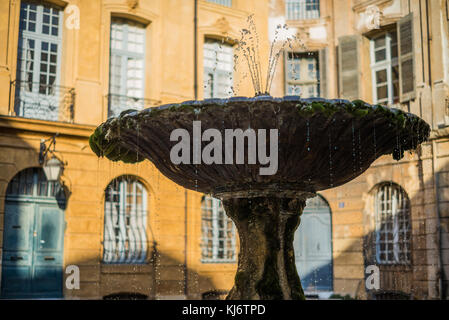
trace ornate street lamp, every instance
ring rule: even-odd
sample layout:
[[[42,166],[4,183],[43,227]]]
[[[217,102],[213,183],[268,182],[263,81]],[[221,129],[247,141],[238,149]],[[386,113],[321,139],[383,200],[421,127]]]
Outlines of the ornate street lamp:
[[[64,167],[63,163],[54,156],[51,159],[47,160],[43,166],[43,169],[48,181],[53,182],[59,181],[60,176],[63,168]]]
[[[56,141],[56,137],[58,136],[58,132],[54,136],[46,140],[41,140],[40,146],[39,161],[40,164],[43,164],[43,169],[47,179],[49,181],[55,182],[59,180],[64,165],[54,154]],[[54,155],[49,159],[45,160],[48,152],[50,152]],[[47,148],[46,143],[48,140],[50,143]],[[51,151],[50,149],[53,144],[53,150]]]

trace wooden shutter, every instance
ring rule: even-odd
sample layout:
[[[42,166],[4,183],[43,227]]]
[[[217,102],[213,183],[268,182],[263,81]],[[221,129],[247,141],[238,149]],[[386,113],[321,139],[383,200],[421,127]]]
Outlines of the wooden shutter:
[[[400,102],[404,102],[415,98],[415,77],[414,48],[413,25],[413,13],[411,13],[399,21],[397,25],[398,42],[399,70],[399,84]]]
[[[355,35],[350,36],[343,36],[339,38],[338,54],[339,76],[339,94],[340,98],[352,100],[359,99],[360,67],[360,59],[359,36]]]
[[[325,48],[320,50],[319,53],[319,78],[320,76],[319,83],[320,84],[319,95],[321,97],[326,98],[328,97],[327,82],[327,65],[328,49],[327,47]]]

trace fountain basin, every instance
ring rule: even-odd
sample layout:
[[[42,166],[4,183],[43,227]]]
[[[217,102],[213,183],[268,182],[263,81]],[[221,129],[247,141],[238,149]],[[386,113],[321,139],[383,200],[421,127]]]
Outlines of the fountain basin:
[[[98,127],[90,139],[91,147],[98,156],[104,156],[112,160],[134,163],[148,158],[167,177],[185,188],[225,198],[256,196],[293,196],[298,192],[312,193],[341,185],[353,179],[364,172],[374,160],[383,155],[392,154],[395,160],[401,159],[405,151],[414,149],[429,137],[430,126],[415,115],[379,105],[370,105],[359,100],[351,102],[346,100],[307,99],[291,96],[280,98],[261,96],[254,98],[237,97],[228,99],[210,99],[202,101],[189,101],[136,111],[125,111],[119,117],[110,119]],[[192,121],[201,121],[202,130],[213,128],[222,131],[226,129],[278,129],[278,171],[272,175],[259,175],[259,169],[266,166],[258,164],[206,164],[173,164],[170,160],[170,150],[178,142],[170,141],[170,135],[173,130],[181,128],[192,134]],[[209,143],[202,141],[202,148]]]

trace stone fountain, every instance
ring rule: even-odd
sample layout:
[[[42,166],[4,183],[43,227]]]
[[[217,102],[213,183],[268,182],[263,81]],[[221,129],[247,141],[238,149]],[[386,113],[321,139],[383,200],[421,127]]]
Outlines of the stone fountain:
[[[362,101],[328,100],[319,98],[305,99],[295,96],[276,98],[266,95],[260,95],[253,98],[235,97],[228,99],[208,99],[201,101],[189,101],[136,111],[125,111],[118,117],[109,119],[98,127],[89,139],[92,150],[99,156],[104,156],[113,161],[133,163],[148,159],[168,178],[181,186],[222,199],[227,215],[235,222],[240,238],[240,251],[235,283],[226,299],[305,299],[294,261],[293,239],[307,198],[315,196],[318,191],[339,186],[348,182],[360,175],[380,156],[391,154],[395,160],[400,160],[406,151],[415,149],[429,137],[430,126],[415,115],[380,105],[370,105]],[[266,164],[250,162],[248,153],[243,163],[205,163],[200,161],[175,163],[171,160],[171,150],[178,142],[170,138],[175,129],[184,129],[191,137],[197,134],[192,124],[196,121],[200,121],[202,130],[215,129],[225,135],[226,129],[259,130],[277,129],[277,136],[268,138],[266,146],[277,142],[277,171],[273,174],[260,175],[260,168],[266,168]],[[194,146],[186,158],[193,159],[196,151]],[[203,150],[210,142],[197,140]],[[218,151],[227,152],[223,144]]]

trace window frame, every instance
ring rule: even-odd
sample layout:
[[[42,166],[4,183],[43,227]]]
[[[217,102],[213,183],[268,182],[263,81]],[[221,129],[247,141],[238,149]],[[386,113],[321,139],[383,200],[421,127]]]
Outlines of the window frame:
[[[60,93],[58,87],[60,87],[62,58],[63,28],[64,11],[60,7],[46,3],[22,2],[20,6],[19,29],[18,39],[16,79],[20,82],[16,84],[16,99],[20,100],[18,108],[15,111],[22,117],[44,120],[58,121],[59,117],[59,112],[60,104],[59,99]],[[28,31],[29,21],[31,5],[36,7],[35,15],[35,21],[31,22],[35,24],[35,31]],[[28,60],[28,41],[34,41],[33,58]],[[46,110],[35,109],[37,101],[41,101],[41,96],[49,102],[42,107]],[[56,45],[56,62],[52,64],[50,59],[52,45]],[[50,9],[50,23],[44,23],[44,9]],[[46,63],[47,69],[43,74],[42,67],[43,61],[41,58],[45,52],[48,57]],[[54,82],[50,85],[49,80],[51,75],[50,68],[52,65],[56,65],[54,76]],[[58,20],[57,24],[52,24],[53,14],[53,10],[58,10],[57,16]],[[49,34],[44,34],[42,30],[45,24],[49,26]],[[56,27],[58,32],[57,36],[51,35],[52,27]],[[44,51],[42,47],[44,42],[48,44],[48,51]],[[45,74],[46,79],[45,83],[41,83],[40,77]],[[22,13],[27,12],[26,19],[22,23]],[[34,65],[30,71],[27,66],[30,61]],[[31,70],[32,76],[31,81],[27,78]],[[56,108],[52,109],[53,104],[58,106]],[[29,84],[22,85],[22,81]],[[27,5],[27,10],[22,9]],[[43,87],[45,92],[40,92]],[[31,90],[28,88],[31,82]],[[25,106],[30,103],[31,107]],[[41,108],[40,102],[37,105]]]
[[[233,221],[225,213],[221,200],[208,196],[203,196],[201,203],[201,263],[235,263],[237,255],[236,248],[236,227]],[[223,238],[219,237],[219,211],[222,210],[223,224]],[[210,257],[205,256],[205,252],[207,251],[207,244],[212,241],[212,256]],[[223,258],[218,257],[219,242],[223,240]],[[205,222],[206,219],[211,221],[211,228],[209,228]],[[212,232],[212,240],[207,236],[209,230]],[[232,251],[232,258],[227,258],[229,251]],[[212,206],[210,208],[206,205],[208,201],[211,201]],[[206,216],[205,211],[210,211],[211,215]],[[229,222],[231,223],[231,230],[227,227]],[[231,238],[227,237],[228,232],[231,232]],[[228,247],[228,242],[230,242],[231,247]]]
[[[370,64],[372,79],[372,91],[374,104],[381,104],[386,103],[387,106],[391,106],[395,104],[399,103],[400,96],[399,87],[400,87],[399,74],[397,80],[393,81],[393,68],[395,67],[399,70],[399,56],[397,53],[396,57],[392,57],[392,39],[391,34],[396,32],[396,47],[398,48],[399,45],[397,33],[395,29],[389,29],[377,34],[370,39]],[[385,69],[387,74],[387,79],[386,83],[387,87],[387,98],[379,100],[378,98],[377,89],[380,86],[377,82],[376,73]],[[385,47],[386,59],[379,62],[375,61],[376,57],[375,56],[376,51],[375,44],[375,40],[383,37],[385,40]],[[398,87],[397,97],[394,96],[394,82],[396,82]]]
[[[234,62],[233,58],[234,52],[234,46],[224,41],[212,38],[205,38],[203,45],[203,99],[216,98],[228,98],[232,96],[232,92],[224,92],[227,90],[232,90],[234,86]],[[227,64],[223,60],[219,60],[217,56],[221,54],[230,56],[230,60],[228,66],[230,67],[230,71],[218,68],[219,63]],[[205,66],[207,60],[212,60],[212,58],[207,58],[205,54],[205,50],[210,50],[215,52],[216,56],[213,62],[214,67]],[[220,78],[230,78],[229,88],[222,87],[218,82]],[[223,50],[220,51],[221,46],[229,48],[232,52],[228,53]],[[210,43],[219,48],[217,50],[213,48],[206,48]],[[206,93],[211,87],[211,94],[206,94]],[[212,79],[210,82],[205,79]]]
[[[410,201],[407,194],[403,188],[396,184],[392,183],[385,183],[377,187],[374,199],[374,211],[375,233],[374,241],[375,247],[375,254],[376,262],[381,265],[411,265],[411,253],[412,237]],[[381,193],[382,189],[389,189],[385,200],[378,199],[385,194],[385,190]],[[390,208],[382,211],[382,205],[386,203],[390,203]],[[388,212],[391,211],[391,218],[387,219],[383,219]],[[400,244],[399,232],[404,238]],[[382,226],[388,226],[389,223],[393,225],[389,228],[382,228]],[[381,233],[385,234],[384,240],[381,240]],[[385,244],[385,250],[381,249],[381,244]],[[388,258],[392,250],[392,259]],[[384,259],[381,258],[381,254],[384,254]],[[393,190],[395,197],[397,194],[397,198],[393,197]],[[398,204],[402,206],[398,210]],[[391,234],[391,240],[387,237]],[[398,221],[400,220],[402,214],[402,221]],[[406,229],[403,228],[406,223]]]
[[[145,24],[129,19],[112,16],[110,22],[109,47],[109,61],[108,90],[109,94],[108,111],[108,118],[112,116],[117,116],[123,111],[130,108],[143,110],[145,104],[144,100],[145,94],[146,62],[147,50],[146,46],[147,40],[147,28]],[[142,70],[141,89],[140,96],[134,96],[128,95],[129,88],[128,87],[128,70],[128,62],[129,58],[142,61]],[[142,41],[141,45],[143,49],[141,53],[129,50],[129,26],[137,26],[143,30]],[[113,48],[113,30],[114,24],[120,24],[123,26],[121,43],[123,48]],[[119,85],[118,93],[113,88],[118,85],[112,80],[115,76],[113,63],[116,56],[120,62]]]
[[[103,211],[104,217],[103,226],[103,242],[102,263],[107,264],[121,264],[125,265],[134,264],[146,264],[148,256],[148,239],[147,228],[149,215],[148,200],[149,195],[146,187],[137,177],[123,175],[114,179],[109,183],[104,192],[105,199]],[[136,244],[135,249],[121,250],[124,241],[130,240],[129,233],[130,224],[122,224],[126,219],[126,211],[127,205],[131,205],[132,215],[130,215],[130,222],[131,224],[133,216],[137,225],[133,226],[138,232],[137,234],[141,237],[139,242],[140,251]],[[137,194],[137,187],[140,187],[142,206],[140,216],[137,211],[138,206],[136,202]],[[113,214],[117,215],[118,227],[121,233],[114,235],[114,221]],[[129,193],[127,189],[129,183],[132,183],[132,192]],[[133,202],[128,204],[128,194],[132,195]],[[111,198],[117,196],[118,201],[107,201]],[[123,243],[117,249],[117,242]],[[118,212],[113,208],[118,205]],[[125,238],[121,238],[124,230]],[[112,256],[118,252],[118,257]],[[117,182],[118,184],[116,190],[114,187]],[[112,234],[114,236],[109,239]],[[107,194],[112,191],[112,194]],[[109,249],[109,242],[111,246]]]
[[[321,93],[320,82],[320,65],[319,52],[317,51],[303,52],[291,50],[292,51],[284,51],[284,66],[285,80],[284,78],[285,95],[298,95],[304,98],[304,93],[307,89],[307,95],[310,97],[319,97]],[[290,54],[299,56],[298,62],[299,70],[299,75],[297,79],[290,78],[289,66],[292,59],[288,58]],[[310,79],[310,63],[309,59],[315,61],[313,71],[315,74],[315,79]],[[301,79],[301,71],[303,75],[307,73],[308,79]],[[314,88],[314,95],[310,95],[310,87]],[[292,93],[289,93],[289,88],[291,85],[294,88]],[[295,92],[299,87],[299,93]],[[307,69],[306,70],[302,72],[303,69]]]
[[[321,9],[320,0],[285,0],[285,12],[286,20],[293,21],[297,21],[317,19],[321,18]],[[317,8],[313,10],[307,10],[307,8],[312,6],[317,6]],[[297,12],[291,9],[296,6],[298,8]]]

